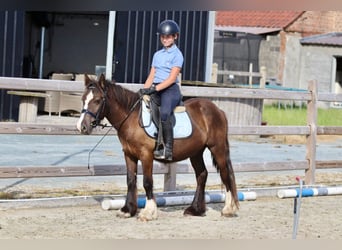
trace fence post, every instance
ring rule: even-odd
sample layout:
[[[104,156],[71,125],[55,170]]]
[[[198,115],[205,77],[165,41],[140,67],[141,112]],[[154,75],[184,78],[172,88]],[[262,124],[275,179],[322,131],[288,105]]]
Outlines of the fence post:
[[[218,65],[217,63],[213,63],[212,66],[211,82],[213,83],[217,83],[217,77]]]
[[[169,163],[164,165],[167,166],[169,170],[168,173],[164,174],[164,191],[175,191],[176,189],[176,180],[177,170],[177,166],[178,165]]]
[[[253,63],[249,63],[249,74],[248,81],[250,88],[252,85],[252,81],[253,75],[252,77],[253,69]]]
[[[260,82],[260,88],[265,88],[267,75],[267,71],[265,66],[261,66],[260,69],[260,75],[261,73]]]
[[[307,110],[307,124],[310,128],[310,134],[306,136],[306,158],[308,162],[308,168],[305,172],[305,183],[310,185],[315,184],[316,157],[316,152],[317,130],[317,95],[318,97],[317,88],[317,81],[312,79],[309,83],[308,89],[311,93],[311,100],[308,101]]]

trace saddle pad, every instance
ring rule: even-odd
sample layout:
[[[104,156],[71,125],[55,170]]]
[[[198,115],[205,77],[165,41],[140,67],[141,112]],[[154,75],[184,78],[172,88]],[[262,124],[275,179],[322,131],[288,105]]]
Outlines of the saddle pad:
[[[182,112],[175,112],[175,118],[176,122],[174,128],[173,126],[174,138],[175,139],[185,138],[190,136],[192,132],[192,125],[189,117],[186,111]],[[142,119],[142,124],[145,131],[150,137],[156,138],[157,136],[157,128],[153,122],[152,122],[150,110],[146,105],[146,104],[143,100],[142,103],[142,115],[141,113]]]

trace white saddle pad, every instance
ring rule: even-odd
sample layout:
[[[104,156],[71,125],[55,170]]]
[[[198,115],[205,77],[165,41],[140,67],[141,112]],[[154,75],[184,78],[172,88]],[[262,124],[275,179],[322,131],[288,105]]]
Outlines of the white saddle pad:
[[[189,137],[192,133],[192,125],[189,117],[186,111],[182,111],[184,112],[175,112],[175,117],[176,123],[174,127],[173,128],[174,135],[174,139],[184,138]],[[152,122],[150,109],[146,105],[146,104],[143,100],[142,103],[142,120],[143,126],[147,134],[152,137],[155,138],[157,137],[157,128],[153,122]]]

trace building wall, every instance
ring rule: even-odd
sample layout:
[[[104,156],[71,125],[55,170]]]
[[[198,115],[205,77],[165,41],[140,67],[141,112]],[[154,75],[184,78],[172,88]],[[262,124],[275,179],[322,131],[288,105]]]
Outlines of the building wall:
[[[300,87],[306,88],[308,80],[316,79],[319,84],[319,92],[335,92],[332,90],[335,80],[333,77],[335,72],[333,72],[333,61],[335,56],[342,56],[342,48],[337,47],[310,46],[302,46],[301,67]]]
[[[22,72],[23,39],[24,12],[20,11],[0,11],[0,59],[0,76],[11,77],[20,77]],[[19,97],[11,95],[8,95],[6,90],[0,90],[0,121],[7,120],[13,120],[18,115],[18,111]]]
[[[305,11],[302,16],[301,16],[293,23],[286,28],[286,32],[295,32],[300,33],[304,36],[302,37],[318,34],[336,32],[342,32],[342,11]]]
[[[286,49],[284,53],[284,60],[283,75],[282,82],[284,87],[296,88],[300,88],[300,83],[299,83],[301,68],[301,62],[302,46],[300,43],[301,36],[294,34],[292,35],[286,35]]]
[[[145,82],[151,66],[152,58],[153,54],[162,47],[157,31],[160,22],[166,19],[171,19],[176,21],[180,28],[180,35],[177,44],[184,56],[184,63],[182,69],[182,79],[196,81],[204,81],[205,77],[205,71],[208,21],[209,11],[123,11],[117,13],[115,40],[115,68],[114,77],[118,82],[141,83]]]
[[[267,70],[267,79],[273,82],[280,82],[278,78],[278,71],[280,47],[280,36],[278,35],[268,35],[265,40],[262,40],[260,45],[259,56],[259,65],[261,66],[265,66]]]

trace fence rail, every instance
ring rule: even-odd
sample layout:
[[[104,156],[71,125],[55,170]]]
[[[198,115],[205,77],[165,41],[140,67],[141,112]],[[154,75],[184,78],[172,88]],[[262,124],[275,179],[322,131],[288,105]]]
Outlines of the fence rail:
[[[306,135],[306,155],[304,161],[280,162],[246,163],[234,163],[234,169],[237,172],[295,170],[305,170],[305,182],[308,184],[315,184],[315,170],[326,168],[342,168],[342,160],[316,161],[316,139],[317,135],[342,135],[342,127],[338,126],[317,126],[317,101],[338,102],[342,102],[342,94],[318,93],[316,81],[310,81],[308,90],[295,92],[291,91],[262,89],[244,88],[227,88],[205,87],[182,86],[182,93],[184,96],[232,98],[244,98],[290,100],[299,100],[307,102],[307,126],[229,126],[229,135]],[[116,165],[99,165],[67,167],[45,166],[36,167],[32,166],[19,166],[15,167],[5,166],[0,166],[0,178],[10,178],[49,177],[122,175],[126,173],[125,165],[120,164]],[[5,89],[48,91],[79,92],[83,92],[84,87],[83,82],[75,81],[26,79],[24,78],[12,78],[0,77],[0,88]],[[74,135],[78,134],[75,127],[76,126],[27,123],[22,123],[2,122],[0,125],[0,133],[7,134],[29,134]],[[182,162],[169,164],[163,164],[156,162],[154,166],[154,174],[164,174],[164,190],[175,190],[176,186],[176,174],[193,172],[192,167],[187,164]],[[136,91],[143,86],[140,84],[121,84],[126,88]],[[93,134],[102,134],[105,132],[101,128],[97,128]],[[217,171],[214,167],[208,164],[208,172]],[[139,173],[141,173],[141,167],[139,167]],[[117,133],[113,130],[112,134]]]

